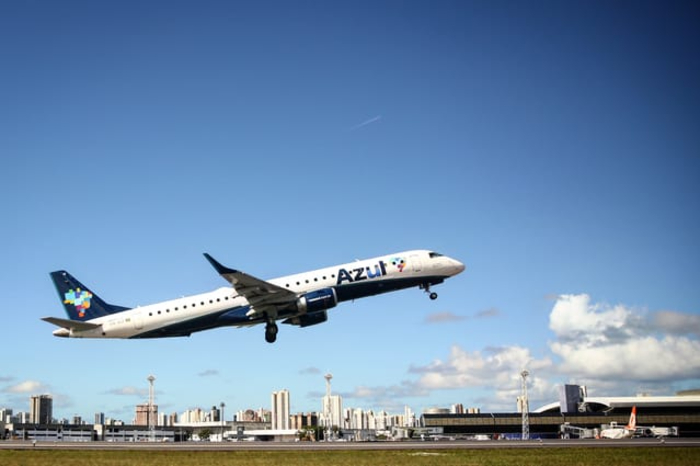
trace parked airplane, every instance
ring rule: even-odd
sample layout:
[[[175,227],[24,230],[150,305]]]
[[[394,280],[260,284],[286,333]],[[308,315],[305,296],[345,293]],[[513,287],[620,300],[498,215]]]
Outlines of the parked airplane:
[[[430,288],[463,271],[466,267],[457,260],[426,250],[413,250],[274,279],[266,281],[224,266],[207,254],[203,254],[218,273],[232,285],[207,293],[175,299],[142,307],[131,308],[109,304],[66,271],[57,271],[50,274],[69,318],[46,317],[41,319],[62,328],[53,331],[54,336],[78,338],[151,338],[187,336],[195,332],[226,326],[242,327],[265,323],[265,340],[270,343],[275,342],[278,331],[277,320],[304,328],[327,321],[327,310],[341,302],[417,286],[429,293],[431,300],[438,297]]]
[[[601,438],[612,439],[616,439],[631,438],[634,436],[636,428],[636,406],[633,406],[632,409],[628,424],[623,427],[619,427],[615,424],[611,423],[611,427],[601,430],[600,435]]]

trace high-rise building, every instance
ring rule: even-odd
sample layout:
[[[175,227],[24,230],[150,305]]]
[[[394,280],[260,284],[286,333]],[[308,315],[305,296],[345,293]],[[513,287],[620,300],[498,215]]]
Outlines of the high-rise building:
[[[307,427],[312,427],[318,425],[318,416],[314,413],[300,413],[290,416],[290,429],[301,430]]]
[[[0,423],[12,423],[13,411],[12,409],[0,409]]]
[[[322,409],[323,417],[322,426],[330,428],[334,426],[341,428],[343,427],[343,412],[342,397],[338,395],[332,395],[328,396],[324,396],[322,402],[323,404]]]
[[[290,430],[290,398],[288,390],[285,389],[277,392],[273,392],[271,397],[272,411],[272,430]]]
[[[209,413],[209,421],[212,422],[220,422],[221,420],[221,413],[220,409],[216,406],[212,406],[212,407]]]
[[[459,403],[451,405],[450,410],[450,414],[464,414],[465,410],[463,404]]]
[[[149,403],[145,404],[140,404],[136,406],[136,414],[135,425],[139,425],[148,426],[153,425],[155,426],[158,419],[158,405],[150,405],[151,409],[149,413]]]
[[[100,412],[96,413],[95,412],[94,420],[94,424],[100,425],[104,425],[105,423],[105,417],[104,413]]]
[[[30,422],[34,424],[50,424],[52,421],[52,397],[49,395],[35,395],[30,398]]]

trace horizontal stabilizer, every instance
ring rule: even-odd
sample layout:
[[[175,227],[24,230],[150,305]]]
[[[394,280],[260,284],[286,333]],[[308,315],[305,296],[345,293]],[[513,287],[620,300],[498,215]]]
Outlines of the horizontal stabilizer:
[[[45,317],[41,319],[43,320],[57,326],[70,330],[82,331],[91,330],[97,328],[102,325],[93,323],[77,321],[68,319],[64,319],[52,317]]]

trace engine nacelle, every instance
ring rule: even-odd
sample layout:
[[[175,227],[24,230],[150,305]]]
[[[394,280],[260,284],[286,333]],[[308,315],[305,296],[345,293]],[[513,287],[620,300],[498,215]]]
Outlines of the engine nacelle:
[[[297,299],[297,309],[300,314],[312,314],[332,308],[336,306],[338,302],[336,292],[334,288],[330,287],[306,293]]]
[[[294,325],[301,327],[306,327],[322,323],[328,320],[327,312],[324,310],[308,314],[306,314],[290,318],[284,321],[284,323]]]

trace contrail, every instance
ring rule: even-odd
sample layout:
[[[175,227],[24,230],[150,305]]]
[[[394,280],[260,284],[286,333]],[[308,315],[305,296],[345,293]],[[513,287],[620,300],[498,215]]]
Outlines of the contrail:
[[[365,121],[348,129],[348,131],[354,131],[368,125],[373,123],[382,119],[382,115],[378,115]]]

